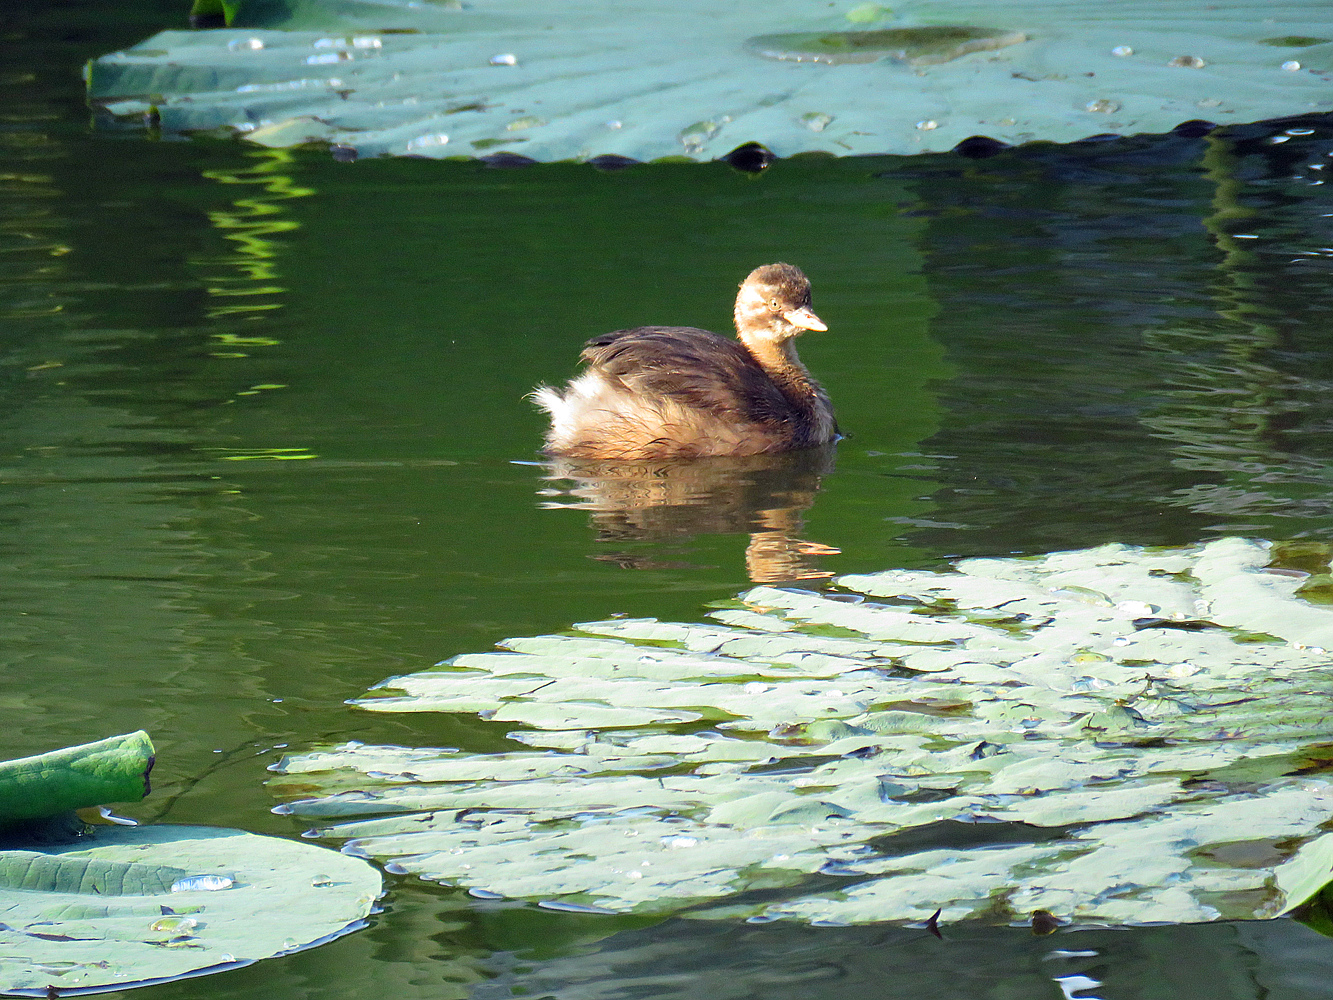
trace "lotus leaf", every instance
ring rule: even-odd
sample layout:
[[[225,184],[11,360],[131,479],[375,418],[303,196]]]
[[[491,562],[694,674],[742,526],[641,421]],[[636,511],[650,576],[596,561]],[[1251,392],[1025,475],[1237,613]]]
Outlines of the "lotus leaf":
[[[1267,543],[1224,539],[1178,550],[1111,545],[1036,558],[963,560],[948,572],[899,572],[843,577],[837,594],[758,586],[705,626],[632,619],[584,623],[566,635],[507,640],[507,652],[461,656],[425,672],[384,682],[401,696],[361,701],[372,710],[450,709],[486,702],[485,717],[522,723],[511,735],[531,751],[475,755],[347,744],[282,760],[270,785],[286,801],[278,810],[319,819],[318,833],[420,877],[560,907],[735,914],[736,894],[763,887],[766,901],[743,903],[749,918],[847,922],[942,918],[1015,921],[1040,908],[1068,920],[1127,923],[1273,916],[1319,896],[1333,876],[1333,849],[1323,831],[1333,819],[1333,790],[1325,776],[1326,706],[1333,691],[1333,657],[1316,641],[1333,627],[1333,609],[1301,600],[1299,575],[1270,571]],[[806,632],[828,626],[860,639]]]
[[[363,926],[380,891],[380,874],[365,862],[312,845],[225,829],[165,825],[145,827],[99,827],[96,836],[46,851],[0,851],[0,992],[40,997],[115,990],[226,970],[321,944]]]
[[[142,799],[149,792],[149,776],[154,760],[152,744],[146,732],[139,731],[93,743],[58,750],[35,756],[0,762],[0,825],[53,816],[73,809]]]
[[[280,4],[241,0],[226,30],[162,32],[137,46],[96,59],[88,67],[89,96],[111,114],[147,119],[169,130],[230,130],[262,145],[333,144],[347,157],[391,154],[430,157],[509,155],[545,161],[603,157],[715,159],[751,142],[777,153],[900,154],[946,150],[977,134],[1010,144],[1039,140],[1066,142],[1106,133],[1166,132],[1184,121],[1244,122],[1333,108],[1323,74],[1333,68],[1319,6],[1287,0],[1266,5],[1199,6],[1186,0],[1132,0],[1096,8],[1047,0],[898,7],[897,13],[875,4],[814,5],[796,0],[724,5],[698,0],[622,5],[580,0],[555,7],[532,0],[471,0],[467,3],[315,0]],[[1273,46],[1298,47],[1297,61]],[[1272,37],[1274,23],[1292,34]]]

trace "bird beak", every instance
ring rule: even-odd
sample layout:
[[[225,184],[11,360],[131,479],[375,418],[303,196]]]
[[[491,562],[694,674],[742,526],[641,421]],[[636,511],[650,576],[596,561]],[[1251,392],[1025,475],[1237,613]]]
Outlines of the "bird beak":
[[[803,306],[796,309],[789,310],[782,314],[784,319],[791,324],[801,329],[813,331],[827,331],[828,327],[818,318],[808,306]]]

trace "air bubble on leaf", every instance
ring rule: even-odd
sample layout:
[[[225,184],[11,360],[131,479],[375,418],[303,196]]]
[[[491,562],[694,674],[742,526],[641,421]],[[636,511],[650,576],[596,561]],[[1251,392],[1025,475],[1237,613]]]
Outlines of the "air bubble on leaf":
[[[264,44],[263,39],[252,37],[244,39],[235,39],[228,43],[228,48],[233,51],[256,50],[260,50],[264,48]]]
[[[1196,69],[1206,67],[1206,61],[1196,56],[1188,55],[1180,55],[1168,61],[1167,65],[1173,67],[1192,68]]]
[[[1121,104],[1117,101],[1106,99],[1098,99],[1088,102],[1085,106],[1086,111],[1094,113],[1104,113],[1109,114],[1117,112],[1121,109]]]
[[[314,887],[327,887],[334,885],[334,880],[329,876],[320,872],[311,878],[311,885]]]
[[[1111,50],[1111,54],[1118,57],[1128,57],[1133,55],[1134,51],[1132,47],[1127,45],[1120,45],[1115,47]]]
[[[1099,653],[1088,651],[1083,651],[1071,656],[1069,662],[1072,664],[1081,665],[1111,662],[1111,658]]]
[[[359,36],[352,39],[352,44],[354,48],[368,49],[377,49],[382,48],[382,41],[380,38],[371,36]]]
[[[447,134],[439,133],[419,136],[409,141],[406,148],[409,151],[426,148],[430,148],[444,146],[449,142],[449,138]]]
[[[318,53],[307,57],[304,62],[308,65],[315,65],[332,64],[352,58],[351,54],[343,51],[336,52]]]
[[[680,835],[664,837],[660,841],[664,847],[671,848],[689,848],[697,846],[699,842],[698,838]]]
[[[1078,692],[1093,692],[1103,690],[1111,686],[1110,682],[1094,677],[1079,677],[1071,684],[1071,690]]]
[[[685,148],[687,153],[697,153],[702,149],[703,145],[717,134],[721,127],[721,123],[710,120],[703,120],[686,127],[678,135],[678,139]]]
[[[1161,607],[1144,602],[1131,600],[1117,603],[1116,610],[1124,614],[1139,618],[1151,617],[1160,613]]]
[[[917,122],[915,127],[919,130],[926,131],[934,130],[938,127],[938,123],[933,120],[923,120],[918,122]]]
[[[167,932],[175,934],[187,934],[198,926],[198,921],[192,917],[172,916],[167,916],[159,919],[150,924],[149,930],[156,932]]]
[[[821,132],[834,120],[834,116],[820,112],[809,112],[800,117],[801,124],[811,131],[816,133]]]
[[[892,9],[876,3],[868,2],[859,5],[848,11],[845,16],[849,22],[860,24],[867,24],[886,19],[895,15]]]
[[[516,66],[518,61],[516,55],[512,53],[502,53],[491,56],[489,60],[490,65],[498,66],[502,65],[507,66]]]
[[[607,129],[614,130],[618,130],[623,127],[623,123],[619,120],[612,119],[604,123],[604,124]]]
[[[234,880],[230,877],[218,875],[195,875],[176,880],[170,887],[170,892],[205,891],[218,891],[232,888],[235,884]]]
[[[1289,60],[1281,63],[1281,69],[1285,71],[1292,72],[1299,71],[1302,67],[1300,62],[1295,60]]]

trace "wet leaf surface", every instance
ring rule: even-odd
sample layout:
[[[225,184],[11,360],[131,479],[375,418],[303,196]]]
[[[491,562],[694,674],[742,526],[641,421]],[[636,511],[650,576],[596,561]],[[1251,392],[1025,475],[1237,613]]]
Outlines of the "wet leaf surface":
[[[45,997],[50,986],[63,995],[114,990],[223,971],[321,944],[361,927],[381,889],[380,873],[363,861],[308,844],[214,827],[162,825],[139,827],[99,827],[96,834],[65,847],[34,851],[0,851],[0,992]]]
[[[275,8],[243,3],[229,30],[168,31],[90,64],[89,89],[92,100],[123,120],[148,114],[165,130],[229,129],[266,146],[332,143],[349,155],[480,156],[500,145],[522,140],[522,155],[541,161],[602,157],[718,159],[750,142],[783,157],[805,152],[856,154],[943,151],[979,134],[1011,145],[1035,139],[1068,142],[1103,133],[1167,132],[1185,120],[1243,122],[1332,108],[1323,74],[1333,67],[1317,33],[1327,27],[1305,4],[1268,5],[1261,20],[1247,7],[1201,9],[1182,0],[1140,0],[1096,9],[1032,0],[998,9],[978,5],[950,10],[953,23],[938,24],[937,15],[864,4],[814,8],[794,1],[721,7],[701,0],[615,8],[587,0],[555,10],[529,0],[477,0],[457,9],[398,0],[361,5],[319,0],[274,13]],[[1303,63],[1288,72],[1275,46],[1299,49]],[[1290,36],[1265,36],[1275,22],[1294,29]],[[1185,40],[1197,55],[1180,56]]]
[[[843,595],[758,586],[715,615],[729,626],[620,620],[582,624],[568,635],[508,640],[506,652],[464,655],[435,670],[383,682],[395,694],[358,703],[375,711],[466,711],[528,727],[511,733],[530,753],[478,754],[347,744],[281,761],[273,790],[301,789],[280,811],[320,821],[320,836],[345,839],[353,852],[391,861],[392,869],[508,897],[589,905],[612,911],[662,911],[719,902],[756,887],[787,887],[783,898],[747,909],[751,918],[843,923],[969,919],[1011,921],[1045,910],[1058,919],[1129,924],[1274,916],[1316,894],[1333,870],[1321,827],[1333,819],[1333,788],[1297,763],[1318,749],[1333,670],[1326,648],[1333,612],[1296,597],[1304,574],[1270,569],[1267,543],[1227,539],[1187,549],[1144,549],[1115,545],[1030,559],[966,559],[952,572],[893,572],[840,578]],[[1029,832],[975,843],[949,832],[969,828]],[[808,889],[815,872],[838,877],[832,888]],[[831,625],[856,638],[819,635]]]

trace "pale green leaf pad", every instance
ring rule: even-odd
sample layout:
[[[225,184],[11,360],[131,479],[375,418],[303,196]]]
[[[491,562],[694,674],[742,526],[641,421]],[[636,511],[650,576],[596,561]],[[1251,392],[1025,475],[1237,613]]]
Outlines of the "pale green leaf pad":
[[[583,624],[569,634],[507,640],[506,651],[461,656],[433,670],[387,680],[385,695],[358,702],[369,711],[470,711],[525,727],[510,734],[531,751],[487,755],[350,744],[282,760],[272,787],[290,801],[277,810],[317,821],[320,833],[404,872],[489,894],[612,911],[670,911],[693,905],[693,916],[735,916],[730,897],[750,889],[783,890],[742,908],[749,918],[844,922],[941,919],[1021,920],[1036,909],[1074,920],[1127,924],[1273,916],[1301,903],[1333,876],[1333,847],[1319,834],[1333,818],[1326,717],[1333,686],[1333,609],[1300,600],[1301,576],[1269,569],[1266,543],[1228,539],[1193,548],[1161,550],[1112,545],[1030,559],[966,559],[952,572],[899,571],[841,578],[841,595],[757,586],[706,626],[623,619]]]
[[[130,122],[147,118],[167,130],[226,130],[268,147],[324,142],[343,147],[342,154],[436,157],[518,155],[542,161],[611,157],[715,159],[754,141],[781,157],[802,153],[898,155],[948,150],[977,134],[1015,145],[1034,140],[1068,142],[1100,134],[1163,133],[1190,119],[1229,124],[1333,109],[1326,75],[1333,67],[1327,17],[1318,3],[1272,0],[1268,4],[1203,5],[1187,0],[1132,0],[1098,5],[1038,0],[991,3],[811,3],[806,0],[729,4],[706,0],[614,4],[598,0],[470,0],[464,5],[398,0],[304,0],[260,7],[283,14],[239,19],[228,31],[169,31],[89,64],[89,94],[94,103]]]
[[[312,845],[221,828],[164,825],[141,827],[99,827],[96,837],[47,851],[0,851],[0,993],[46,997],[51,986],[62,996],[115,990],[226,970],[321,944],[363,926],[381,889],[380,873],[364,861]]]

